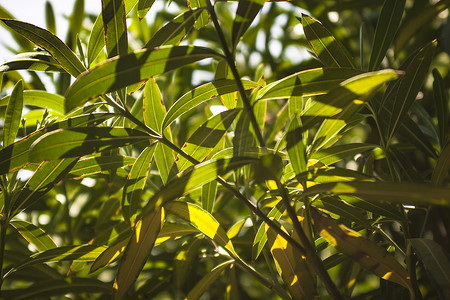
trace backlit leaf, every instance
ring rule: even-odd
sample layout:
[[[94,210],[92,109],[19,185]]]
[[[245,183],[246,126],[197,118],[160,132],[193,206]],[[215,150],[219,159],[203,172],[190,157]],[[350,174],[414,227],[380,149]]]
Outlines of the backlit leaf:
[[[329,217],[313,209],[310,211],[315,225],[319,232],[327,241],[333,245],[340,251],[353,259],[366,269],[372,272],[381,278],[395,282],[403,286],[413,293],[413,290],[409,275],[405,268],[391,255],[383,248],[379,246],[375,243],[363,237],[358,233],[338,223]]]
[[[83,73],[68,90],[66,96],[66,111],[69,111],[85,102],[91,98],[135,84],[149,78],[181,67],[206,58],[220,56],[215,51],[206,48],[191,46],[166,46],[156,49],[143,49],[127,55],[112,58]]]
[[[152,6],[155,1],[156,0],[139,0],[138,2],[138,6],[137,11],[139,19],[143,19],[145,17],[149,10]]]
[[[33,162],[38,162],[44,160],[49,160],[66,157],[78,157],[110,149],[121,147],[133,143],[148,140],[152,137],[141,131],[127,128],[89,127],[91,128],[80,127],[78,128],[59,129],[50,132],[38,138],[31,146],[29,159]]]
[[[310,155],[308,164],[314,163],[315,160],[325,165],[330,165],[343,159],[347,157],[352,157],[363,152],[370,151],[378,147],[379,146],[369,144],[359,143],[349,143],[349,144],[334,146],[324,149],[317,151]]]
[[[8,102],[7,108],[5,114],[4,120],[3,137],[3,148],[13,143],[17,135],[19,129],[22,116],[23,102],[23,84],[22,80],[19,80],[14,87]]]
[[[51,54],[55,60],[59,62],[60,66],[73,76],[76,77],[86,69],[73,51],[56,36],[49,31],[31,24],[16,20],[6,19],[1,19],[6,25],[25,37]]]
[[[57,247],[57,246],[50,236],[42,229],[29,222],[22,220],[13,220],[9,222],[23,237],[39,251],[45,251]]]
[[[24,52],[26,53],[21,53],[12,58],[8,61],[0,65],[0,72],[5,72],[15,70],[30,70],[34,71],[57,72],[66,72],[55,59],[51,56],[47,54],[38,52]]]
[[[313,18],[307,15],[302,15],[301,21],[306,37],[311,48],[324,65],[328,67],[353,68],[355,67],[348,55],[346,50],[322,24]]]
[[[263,6],[266,0],[240,0],[238,6],[236,13],[236,17],[234,19],[232,30],[232,45],[233,49],[235,49],[240,39],[244,34],[250,26],[253,21]]]
[[[48,109],[59,113],[64,114],[64,97],[57,94],[50,93],[45,91],[37,90],[23,90],[23,104],[26,105],[34,106]],[[0,106],[7,105],[10,99],[10,96],[4,96],[0,101]]]
[[[109,58],[118,55],[126,55],[128,52],[128,40],[127,33],[126,16],[124,0],[102,0],[102,15],[104,27],[105,39],[107,53]]]
[[[117,155],[100,155],[102,156],[97,156],[80,159],[72,169],[69,174],[78,177],[85,177],[96,174],[101,173],[105,173],[106,171],[132,165],[136,159],[132,157],[123,156]]]
[[[193,26],[197,29],[199,29],[207,25],[209,21],[209,15],[207,11],[205,10],[204,9],[196,20]],[[209,0],[188,0],[188,4],[190,9],[195,10],[193,9],[203,8],[207,7],[206,2],[204,2]]]
[[[303,142],[303,129],[302,131],[300,120],[295,116],[290,123],[288,131],[286,136],[287,150],[291,164],[296,174],[299,174],[305,171],[307,166],[306,157],[306,151],[305,146]]]

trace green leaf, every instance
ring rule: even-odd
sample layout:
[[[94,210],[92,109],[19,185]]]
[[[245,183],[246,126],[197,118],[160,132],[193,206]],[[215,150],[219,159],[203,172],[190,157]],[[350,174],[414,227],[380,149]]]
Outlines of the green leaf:
[[[124,0],[102,0],[102,14],[104,27],[105,41],[108,58],[113,57],[117,55],[126,55],[128,52],[128,40],[127,33],[126,16]]]
[[[57,113],[64,114],[64,97],[60,96],[60,95],[40,90],[23,90],[23,104],[37,107],[46,108]],[[7,105],[10,100],[10,96],[4,96],[0,101],[0,106]]]
[[[126,128],[90,127],[81,127],[77,128],[58,129],[45,134],[37,139],[31,146],[29,157],[30,162],[38,162],[44,160],[49,160],[67,157],[79,157],[90,154],[120,147],[142,141],[148,140],[152,137],[142,131]]]
[[[144,120],[145,124],[157,132],[162,134],[162,124],[166,111],[160,90],[154,78],[151,78],[145,83],[143,104],[144,116]]]
[[[185,243],[180,246],[177,250],[177,253],[174,259],[173,264],[173,280],[175,287],[180,290],[186,285],[187,281],[191,275],[191,271],[195,265],[198,258],[199,248],[202,244],[203,239],[199,235],[194,238],[190,239]],[[198,231],[190,226],[193,229],[197,232]]]
[[[300,121],[298,117],[294,117],[290,123],[286,137],[287,149],[289,159],[296,175],[306,171],[307,167],[306,154],[306,150],[305,146],[303,142],[303,132]]]
[[[419,34],[420,29],[426,28],[429,23],[433,22],[437,15],[449,7],[450,1],[446,0],[441,1],[437,2],[432,6],[420,11],[417,15],[409,20],[406,24],[402,25],[396,40],[394,50],[396,54],[400,52],[410,40],[414,38],[414,35]]]
[[[231,110],[228,110],[214,116],[199,127],[189,138],[184,145],[182,149],[192,157],[198,161],[201,161],[209,155],[217,144],[227,132],[228,129],[241,110],[239,109],[235,109]],[[178,156],[176,162],[177,172],[183,171],[192,164],[192,163],[182,156]]]
[[[349,144],[334,146],[324,149],[318,151],[311,154],[309,158],[310,162],[308,163],[314,163],[312,162],[317,161],[324,165],[330,165],[343,159],[347,157],[352,157],[363,152],[370,151],[378,147],[377,145],[368,144],[360,143],[349,143]]]
[[[439,141],[440,141],[441,149],[444,147],[447,141],[448,133],[448,118],[449,111],[448,113],[449,102],[447,94],[447,91],[445,87],[445,83],[441,75],[437,69],[433,69],[432,73],[434,78],[433,85],[433,91],[435,107],[438,123]]]
[[[318,183],[335,182],[333,183],[344,181],[353,181],[357,180],[362,181],[368,181],[373,179],[370,177],[357,171],[349,169],[328,167],[329,168],[318,168],[320,169],[313,168],[303,173],[301,173],[296,176],[297,180],[301,183],[307,181],[312,181]]]
[[[138,17],[140,20],[144,18],[153,4],[154,4],[155,0],[139,0],[138,3],[137,14],[138,12]]]
[[[312,208],[311,212],[314,222],[314,224],[322,237],[323,237],[340,251],[355,260],[363,267],[383,279],[392,281],[405,287],[413,294],[413,290],[409,275],[405,268],[391,255],[383,248],[371,241],[362,237],[360,234],[338,223],[331,218],[313,209]]]
[[[79,245],[77,246],[65,246],[51,249],[41,252],[32,255],[18,265],[14,266],[5,276],[6,277],[19,270],[31,265],[49,262],[73,261],[76,262],[88,262],[93,261],[107,248],[103,246],[85,245]]]
[[[264,0],[240,0],[238,6],[236,13],[236,17],[234,18],[232,30],[232,48],[235,49],[240,39],[244,34],[250,26],[253,21],[259,12],[262,8],[265,2]]]
[[[202,186],[202,198],[201,196],[202,204],[202,208],[211,213],[213,210],[216,198],[217,192],[217,181],[212,181]]]
[[[49,31],[31,24],[16,20],[6,19],[0,19],[6,25],[28,39],[32,42],[41,47],[51,54],[55,60],[59,62],[60,66],[73,76],[76,77],[86,69],[72,50],[57,37]]]
[[[204,10],[206,9],[201,7],[196,9],[187,11],[181,14],[176,17],[155,33],[145,46],[145,48],[149,48],[149,49],[164,45],[179,45],[180,43],[192,29],[198,20],[204,17],[203,13],[207,14]]]
[[[369,65],[369,71],[377,70],[379,66],[384,58],[389,47],[394,39],[400,24],[405,6],[406,0],[388,0],[385,1],[380,14],[375,32],[370,60]]]
[[[46,1],[45,5],[45,9],[46,25],[47,29],[54,34],[56,34],[56,25],[55,16],[52,4],[48,1]]]
[[[22,116],[23,102],[23,80],[19,80],[14,87],[8,102],[7,108],[5,113],[3,133],[3,147],[7,147],[9,145],[13,143],[17,135],[19,129]]]
[[[399,73],[393,70],[386,69],[386,70],[364,73],[353,77],[341,83],[327,94],[316,98],[316,101],[306,110],[302,116],[303,125],[304,129],[309,128],[317,122],[323,119],[332,117],[342,112],[350,104],[360,105],[366,100],[367,96],[375,91],[385,84],[385,83],[398,77]]]
[[[0,72],[5,72],[15,70],[29,70],[34,71],[57,72],[66,72],[55,59],[51,56],[47,54],[38,52],[25,52],[17,55],[10,60],[0,65]]]
[[[194,26],[197,30],[205,26],[209,23],[209,15],[207,11],[208,10],[203,10],[199,16],[195,21]],[[209,1],[207,0],[188,0],[188,5],[191,10],[192,10],[200,8],[204,8],[207,6],[205,1]]]
[[[49,161],[41,163],[36,171],[28,180],[25,185],[15,197],[10,210],[12,212],[11,216],[26,208],[38,200],[55,186],[71,169],[79,158],[69,158],[67,159]]]
[[[409,239],[409,241],[422,262],[431,282],[434,286],[441,299],[448,299],[450,296],[450,288],[448,283],[450,282],[450,262],[447,251],[440,245],[433,240],[421,238],[412,238],[414,239]]]
[[[71,14],[69,18],[69,27],[67,31],[66,43],[69,48],[75,50],[77,46],[76,39],[77,39],[77,35],[81,32],[82,28],[83,21],[85,18],[85,12],[84,8],[85,0],[75,0],[73,6],[71,10]]]
[[[137,211],[139,207],[141,201],[141,197],[149,172],[150,165],[155,149],[155,144],[152,145],[144,149],[136,160],[132,167],[128,176],[125,184],[123,188],[122,207],[125,217],[129,218],[133,216]]]
[[[235,80],[222,79],[211,82],[198,87],[185,94],[180,98],[171,106],[166,115],[163,122],[163,128],[166,128],[168,126],[179,117],[200,104],[217,96],[233,92],[238,91],[238,88],[236,84]],[[244,89],[250,89],[258,87],[256,83],[252,81],[242,80]]]
[[[243,218],[235,223],[229,228],[227,232],[227,236],[231,239],[232,239],[238,236],[238,235],[245,224],[247,220],[247,218]]]
[[[50,236],[42,229],[29,222],[21,220],[11,220],[10,223],[23,237],[39,251],[44,251],[52,249],[57,247],[57,246]]]
[[[230,239],[225,231],[217,220],[209,213],[198,206],[194,204],[187,202],[176,201],[172,201],[164,206],[167,211],[172,213],[185,220],[191,224],[206,236],[213,240],[218,244],[223,247],[227,249],[232,253],[235,254],[234,248],[232,243]]]
[[[155,150],[154,157],[159,173],[163,182],[166,183],[169,179],[170,170],[174,164],[175,160],[174,157],[173,150],[171,149],[167,146],[161,143],[158,143]],[[167,131],[170,128],[166,128]]]
[[[220,56],[212,50],[206,48],[191,46],[165,46],[157,49],[143,49],[127,55],[112,58],[90,70],[81,74],[67,92],[66,97],[66,111],[69,111],[76,107],[81,105],[89,99],[109,92],[118,90],[125,87],[145,80],[149,78],[181,67],[206,58]]]
[[[100,123],[105,120],[114,116],[114,114],[106,113],[95,113],[97,114],[82,115],[71,118],[51,125],[47,128],[36,131],[30,134],[10,145],[0,150],[0,175],[19,170],[30,163],[28,159],[30,148],[33,142],[46,133],[59,128],[64,128],[82,126],[86,126],[96,122]]]
[[[69,293],[72,294],[87,294],[92,295],[98,293],[103,295],[107,295],[111,294],[111,288],[109,284],[93,278],[78,278],[76,277],[68,281],[60,279],[56,279],[41,281],[27,288],[2,291],[0,293],[0,297],[3,299],[27,300],[28,299],[46,299],[52,296],[62,296]]]
[[[286,285],[293,299],[315,299],[317,296],[317,291],[315,286],[314,279],[303,255],[295,248],[266,224],[265,225],[265,230],[267,234],[269,247],[277,267],[279,273]],[[281,229],[287,233],[285,229],[282,226]]]
[[[305,35],[311,48],[324,65],[328,67],[354,68],[351,58],[348,56],[347,51],[334,37],[322,24],[313,18],[307,15],[302,15],[301,21]]]
[[[356,182],[328,183],[319,184],[309,188],[302,195],[309,196],[319,194],[352,195],[368,200],[376,202],[381,201],[388,201],[394,203],[409,205],[425,205],[423,206],[433,205],[450,206],[450,189],[446,188],[435,187],[430,185],[403,183],[381,182]]]
[[[449,173],[450,167],[450,143],[449,141],[441,152],[433,170],[432,176],[431,179],[431,183],[435,185],[442,185],[447,177]]]
[[[72,169],[70,172],[70,175],[83,178],[89,176],[100,173],[104,173],[110,170],[121,168],[135,164],[136,159],[132,157],[123,156],[117,155],[103,155],[101,156],[97,156],[85,158],[80,159]]]
[[[393,220],[403,221],[405,218],[403,212],[400,211],[397,205],[384,202],[385,201],[377,201],[367,200],[363,198],[359,198],[354,196],[340,195],[339,198],[351,205],[364,210],[368,212],[371,212],[377,215],[382,216],[389,218]]]
[[[134,283],[139,275],[147,260],[165,220],[165,214],[163,208],[159,208],[151,212],[143,214],[142,218],[137,223],[134,229],[133,234],[128,243],[121,259],[113,287],[113,299],[123,299],[128,291]]]
[[[405,76],[401,79],[397,94],[393,100],[392,98],[392,113],[388,130],[388,141],[390,140],[405,117],[410,108],[414,102],[419,91],[428,73],[429,68],[436,49],[437,41],[433,41],[419,51],[408,66],[406,70]]]
[[[312,96],[324,94],[336,87],[345,80],[362,73],[359,71],[351,69],[329,68],[317,68],[303,71],[290,75],[266,86],[259,90],[256,99],[261,100],[280,99],[295,96]]]
[[[220,274],[234,262],[234,260],[229,260],[217,266],[201,279],[188,294],[186,298],[188,300],[195,300],[200,298],[200,297],[208,288],[214,281],[216,281]]]

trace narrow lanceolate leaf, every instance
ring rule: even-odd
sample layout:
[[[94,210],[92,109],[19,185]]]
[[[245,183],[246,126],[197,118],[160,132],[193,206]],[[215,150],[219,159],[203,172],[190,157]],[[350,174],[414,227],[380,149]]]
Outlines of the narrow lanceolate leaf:
[[[45,6],[46,26],[49,31],[55,34],[56,34],[56,25],[55,16],[52,4],[51,3],[47,1],[45,5]]]
[[[39,107],[46,108],[51,111],[54,111],[58,113],[64,114],[64,97],[60,96],[60,95],[39,90],[23,90],[23,105],[27,105]],[[7,105],[10,100],[10,96],[8,95],[0,99],[0,106]]]
[[[217,192],[217,181],[213,181],[203,185],[202,190],[202,199],[201,197],[202,203],[202,208],[211,213],[213,210]]]
[[[203,59],[213,57],[220,57],[217,53],[212,50],[206,48],[191,46],[168,46],[155,49],[143,49],[127,55],[112,58],[90,70],[83,73],[74,83],[69,89],[66,95],[66,110],[69,111],[85,102],[89,99],[145,80],[149,78],[184,66]]]
[[[19,232],[19,234],[23,237],[39,251],[45,251],[57,247],[57,246],[50,236],[46,232],[40,228],[29,222],[21,220],[13,220],[9,223]]]
[[[97,156],[80,159],[72,169],[70,172],[70,175],[81,178],[92,175],[106,172],[110,170],[121,168],[128,166],[133,165],[136,159],[132,157],[123,156],[117,155],[103,155],[101,156]]]
[[[416,238],[412,239],[409,239],[409,241],[422,262],[431,282],[434,286],[441,299],[450,299],[450,287],[448,283],[450,282],[450,261],[448,256],[448,252],[443,249],[439,244],[432,240],[421,238]]]
[[[427,185],[404,183],[380,182],[356,182],[324,183],[313,186],[303,193],[304,196],[308,196],[315,195],[319,193],[341,195],[353,195],[368,200],[376,202],[381,201],[388,201],[394,203],[409,205],[425,205],[423,206],[435,205],[450,206],[450,189],[442,187],[438,187]]]
[[[188,300],[195,300],[199,299],[202,294],[207,291],[207,290],[212,283],[214,283],[223,271],[228,268],[230,264],[231,264],[235,261],[234,260],[230,260],[228,261],[223,263],[217,266],[201,279],[188,294],[186,298]]]
[[[379,17],[376,28],[369,65],[369,71],[376,70],[379,66],[384,58],[389,47],[394,39],[402,18],[403,13],[405,6],[406,0],[387,0],[384,4]]]
[[[153,247],[158,235],[165,220],[165,216],[164,209],[158,208],[149,213],[144,214],[142,218],[138,221],[131,237],[121,259],[113,287],[113,299],[122,299],[126,298],[126,294],[133,284],[139,275],[147,260]]]
[[[312,96],[324,94],[336,87],[345,80],[362,73],[359,71],[351,69],[329,68],[317,68],[299,72],[288,76],[270,84],[262,88],[258,93],[256,99],[261,100],[281,99],[296,96]]]
[[[450,168],[450,143],[449,141],[441,152],[437,161],[436,162],[435,167],[433,171],[431,179],[431,183],[435,185],[440,185],[444,183],[447,176],[448,176]]]
[[[28,39],[35,44],[41,47],[51,54],[55,60],[59,62],[60,66],[73,76],[76,77],[81,73],[86,70],[82,63],[71,49],[56,36],[49,31],[31,24],[16,20],[6,19],[1,19],[6,25]]]
[[[105,283],[97,279],[91,278],[76,278],[76,277],[68,281],[64,279],[54,279],[41,281],[26,288],[22,289],[17,289],[0,292],[0,297],[3,299],[25,300],[30,299],[47,299],[53,296],[62,296],[69,293],[72,294],[76,294],[87,295],[85,294],[93,295],[97,293],[103,295],[107,295],[111,294],[111,287],[109,283]]]
[[[314,284],[314,280],[305,260],[301,253],[299,253],[297,248],[295,248],[266,224],[265,226],[265,230],[267,234],[270,251],[275,261],[279,273],[286,284],[293,299],[315,299],[317,296],[317,292]],[[286,231],[282,226],[281,228]]]
[[[138,12],[138,17],[140,20],[144,18],[155,1],[156,0],[139,0],[138,3],[137,14]]]
[[[448,131],[448,120],[449,110],[448,112],[449,102],[447,92],[444,81],[441,75],[437,69],[433,69],[432,73],[434,78],[433,85],[433,90],[435,107],[438,123],[439,141],[442,149],[447,141]]]
[[[23,81],[19,80],[14,87],[9,100],[5,114],[4,120],[3,137],[3,148],[13,143],[17,135],[18,129],[19,129],[22,116],[23,102]]]
[[[131,217],[138,210],[141,199],[142,192],[148,176],[150,165],[151,160],[155,149],[155,143],[145,149],[141,153],[134,164],[127,178],[127,180],[123,189],[122,208],[127,218]]]
[[[38,162],[44,160],[49,160],[67,157],[79,157],[90,154],[120,147],[142,141],[148,140],[152,137],[141,131],[127,128],[92,127],[88,128],[81,127],[77,128],[60,129],[52,131],[37,139],[31,146],[29,158],[31,162]]]
[[[234,109],[232,110],[228,110],[214,116],[198,128],[187,141],[183,147],[183,150],[198,161],[201,161],[207,157],[222,138],[226,134],[227,130],[239,113],[241,109]],[[193,164],[184,157],[179,156],[176,162],[177,170],[179,172],[184,170]]]
[[[168,126],[179,117],[200,104],[217,96],[234,92],[238,90],[235,80],[221,79],[205,84],[194,89],[185,94],[174,103],[169,109],[164,119],[163,124],[163,128],[166,128]],[[243,85],[245,90],[252,89],[258,87],[258,84],[252,81],[243,80]]]
[[[309,163],[313,164],[316,160],[317,161],[324,165],[329,165],[339,161],[346,157],[352,157],[363,152],[370,151],[378,147],[377,145],[368,144],[360,143],[352,143],[350,144],[340,145],[327,148],[313,153],[309,158]]]
[[[85,126],[97,122],[101,123],[105,120],[114,116],[114,114],[106,113],[96,113],[98,114],[83,115],[68,119],[64,121],[53,124],[47,128],[36,131],[30,134],[10,145],[0,150],[0,175],[15,171],[29,164],[29,159],[28,161],[30,147],[34,141],[46,133],[59,128],[64,128],[81,126]]]
[[[207,25],[209,21],[209,15],[207,11],[203,10],[195,21],[194,26],[197,30]],[[206,0],[188,0],[188,4],[190,9],[194,9],[203,8],[207,7]]]
[[[306,37],[311,48],[324,65],[329,67],[354,68],[354,65],[348,55],[346,50],[334,37],[322,24],[313,18],[307,15],[302,15],[301,21]]]
[[[171,169],[174,164],[175,160],[173,152],[174,151],[167,146],[161,143],[158,143],[155,150],[154,157],[159,173],[164,184],[168,182],[170,171]],[[166,130],[169,130],[169,128],[166,128]]]
[[[235,254],[235,252],[231,241],[225,231],[217,220],[209,213],[198,206],[194,204],[187,202],[176,201],[172,201],[164,206],[167,211],[172,213],[185,220],[191,224],[195,227],[206,236],[213,240],[218,244],[223,247],[227,249],[232,253]]]
[[[267,242],[266,224],[263,221],[259,227],[254,239],[252,247],[252,259],[255,260],[258,258],[263,248]],[[284,205],[282,201],[279,201],[270,211],[266,216],[276,221],[278,221],[281,217],[285,209]]]
[[[112,57],[118,55],[124,55],[128,53],[128,40],[127,35],[126,16],[124,0],[102,0],[102,13],[104,28],[105,40],[108,57]]]
[[[287,133],[286,137],[287,149],[289,158],[292,166],[296,175],[306,171],[307,166],[306,157],[306,153],[305,146],[303,142],[303,129],[302,131],[300,120],[295,116],[292,120]]]
[[[149,48],[149,49],[164,45],[178,45],[194,27],[195,23],[201,18],[205,8],[197,8],[199,9],[189,10],[183,13],[176,17],[155,33],[145,46],[145,48]]]
[[[361,266],[377,275],[381,278],[397,283],[405,287],[411,292],[413,291],[409,275],[405,268],[390,254],[386,250],[375,243],[363,237],[358,233],[338,223],[331,218],[312,208],[311,213],[315,225],[321,236],[343,253],[358,262]]]
[[[26,183],[25,185],[14,199],[10,210],[13,215],[26,208],[31,205],[53,188],[71,169],[79,158],[69,158],[65,159],[43,162]]]
[[[437,42],[433,41],[418,52],[409,65],[406,70],[405,76],[401,80],[396,97],[390,101],[393,101],[392,108],[392,113],[388,130],[388,140],[390,140],[403,120],[406,116],[410,108],[414,102],[419,91],[428,73],[429,68],[436,49]]]
[[[12,273],[25,267],[36,264],[48,262],[75,261],[73,262],[86,262],[93,261],[107,248],[103,246],[85,245],[81,245],[79,246],[65,246],[51,249],[41,252],[32,255],[24,261],[18,265],[13,267],[5,276],[8,276]]]
[[[240,0],[238,6],[236,13],[236,17],[234,19],[232,30],[232,45],[233,49],[235,49],[240,39],[244,34],[251,24],[263,6],[265,1],[263,0]]]
[[[162,124],[166,111],[160,90],[154,78],[151,78],[146,82],[144,90],[143,106],[144,114],[144,120],[145,124],[157,132],[162,134]]]
[[[15,70],[29,70],[34,71],[57,72],[66,72],[55,59],[51,56],[47,54],[40,52],[27,52],[25,53],[21,53],[17,55],[10,60],[0,65],[0,72],[3,72]]]
[[[375,91],[387,82],[398,77],[399,73],[393,70],[386,69],[386,70],[365,73],[353,77],[339,84],[339,86],[323,96],[316,98],[316,102],[307,109],[302,116],[303,126],[305,128],[309,128],[317,122],[335,115],[342,112],[345,108],[347,106],[352,103],[358,104],[366,100],[367,96]]]

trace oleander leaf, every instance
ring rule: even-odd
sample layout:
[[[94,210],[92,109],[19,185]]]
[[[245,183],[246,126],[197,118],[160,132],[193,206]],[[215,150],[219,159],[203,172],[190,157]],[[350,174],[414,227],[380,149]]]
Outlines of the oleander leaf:
[[[0,72],[5,72],[15,70],[29,70],[34,71],[57,72],[65,72],[65,70],[60,66],[59,62],[55,60],[52,56],[41,52],[24,52],[26,53],[21,53],[15,56],[8,61],[0,65]]]
[[[256,97],[257,100],[263,100],[280,99],[295,96],[312,96],[325,94],[346,80],[362,73],[361,71],[345,68],[316,68],[295,73],[270,84],[260,89]]]
[[[403,286],[413,293],[413,289],[408,272],[396,259],[383,248],[374,242],[363,237],[358,233],[337,222],[328,216],[327,216],[312,208],[311,213],[315,225],[321,236],[343,253],[358,262],[361,266],[375,274],[381,278],[397,283]]]
[[[241,38],[250,26],[253,21],[259,12],[262,8],[266,0],[240,0],[237,8],[236,15],[233,22],[232,33],[232,48],[235,49]]]
[[[6,147],[14,142],[16,138],[20,125],[22,117],[23,103],[23,80],[19,80],[15,85],[11,93],[7,106],[4,118],[3,137],[3,147]]]
[[[174,103],[169,109],[164,119],[163,124],[163,128],[166,128],[168,126],[179,117],[200,104],[204,102],[220,95],[227,94],[238,90],[235,80],[225,79],[221,79],[200,86],[196,88],[185,94]],[[258,87],[257,83],[252,81],[242,80],[244,89],[252,89]]]
[[[347,54],[348,52],[334,37],[320,22],[307,15],[302,15],[301,21],[306,37],[311,48],[324,65],[328,67],[351,68],[355,68],[351,58]]]
[[[195,29],[200,29],[205,26],[209,23],[209,15],[207,11],[208,10],[203,10],[199,16],[196,20],[194,24]],[[191,10],[207,7],[206,0],[188,0],[188,5]]]
[[[60,95],[40,90],[23,90],[23,104],[26,105],[44,108],[64,115],[64,97],[60,96]],[[0,99],[0,106],[5,106],[9,101],[11,96],[9,95]]]
[[[86,155],[120,147],[133,143],[148,140],[152,137],[146,133],[138,130],[126,128],[90,127],[80,127],[76,128],[58,129],[47,133],[35,140],[30,147],[30,151],[29,158],[31,162],[38,162],[44,160],[48,160],[71,157],[80,157]]]
[[[385,56],[388,49],[394,39],[400,24],[405,6],[406,0],[389,0],[384,2],[377,24],[375,32],[371,54],[369,64],[369,71],[377,70]]]
[[[102,15],[105,39],[106,49],[109,58],[118,55],[126,55],[128,52],[128,42],[125,7],[124,0],[102,0]]]
[[[312,164],[317,161],[324,165],[330,165],[339,161],[347,157],[352,157],[356,155],[364,152],[373,150],[379,146],[376,145],[360,143],[349,143],[349,144],[333,146],[315,152],[310,155],[308,163]]]
[[[291,120],[286,137],[287,149],[288,155],[292,166],[296,175],[306,171],[307,167],[306,152],[306,148],[303,141],[303,131],[301,127],[301,122],[296,116]]]
[[[450,142],[448,142],[441,152],[436,162],[435,167],[433,170],[431,178],[431,183],[435,185],[442,185],[445,181],[445,180],[448,176],[450,168]]]
[[[145,213],[137,222],[132,235],[123,253],[123,257],[121,259],[113,287],[113,299],[123,299],[128,291],[134,283],[139,275],[147,260],[165,220],[165,213],[163,208],[158,208],[148,213]]]
[[[155,0],[139,0],[137,9],[138,17],[140,20],[144,18],[152,6],[154,4]]]
[[[110,170],[121,168],[135,164],[136,159],[132,157],[116,155],[102,155],[100,156],[96,156],[84,158],[80,159],[72,169],[70,172],[70,175],[80,178],[90,176],[95,174],[104,173]]]
[[[81,105],[91,98],[111,92],[145,80],[149,78],[184,66],[203,59],[213,57],[220,57],[215,51],[205,48],[193,46],[165,46],[155,49],[141,49],[127,55],[114,57],[81,74],[68,90],[66,94],[66,111],[70,111],[76,107]]]
[[[433,85],[433,90],[435,107],[438,123],[438,128],[439,138],[441,149],[444,147],[447,141],[448,133],[448,125],[449,113],[448,109],[449,105],[449,100],[447,94],[447,90],[446,90],[444,81],[441,75],[437,69],[433,69],[432,73],[434,78]]]
[[[51,237],[42,229],[27,221],[21,220],[11,220],[10,225],[16,229],[19,234],[23,237],[39,251],[44,251],[52,249],[57,247],[57,246]]]
[[[35,44],[44,49],[53,56],[54,59],[59,62],[60,66],[70,74],[76,78],[81,73],[86,70],[85,68],[74,52],[63,42],[56,36],[49,31],[31,24],[17,20],[7,19],[0,19],[7,26],[28,39]]]

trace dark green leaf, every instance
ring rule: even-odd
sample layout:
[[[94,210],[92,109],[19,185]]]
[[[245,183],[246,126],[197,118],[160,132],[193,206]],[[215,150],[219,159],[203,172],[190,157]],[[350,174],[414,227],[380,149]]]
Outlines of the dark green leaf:
[[[66,95],[66,110],[69,111],[85,102],[89,99],[109,92],[118,90],[125,87],[145,80],[149,78],[181,67],[206,58],[220,56],[215,51],[206,48],[190,46],[168,46],[155,49],[143,49],[127,55],[112,58],[79,76],[72,86],[69,89]]]
[[[233,49],[235,49],[240,39],[244,34],[250,26],[253,21],[263,6],[265,2],[264,0],[240,0],[238,6],[236,13],[236,17],[234,19],[232,31],[232,45]]]
[[[431,183],[435,185],[442,185],[445,181],[445,180],[449,173],[450,167],[450,143],[449,141],[441,152],[437,161],[436,162],[435,167],[433,171],[431,179]]]
[[[84,177],[100,173],[103,173],[107,171],[132,165],[136,159],[132,157],[121,156],[117,155],[104,155],[100,156],[97,156],[80,159],[72,169],[70,172],[70,175],[78,177]]]
[[[447,90],[446,90],[444,81],[441,75],[437,69],[433,69],[432,73],[434,78],[433,87],[434,99],[435,107],[438,123],[439,141],[442,149],[447,141],[448,131],[448,118],[449,111],[448,113],[449,102],[447,94]]]
[[[327,148],[328,149],[323,149],[313,153],[309,158],[309,160],[313,160],[312,164],[316,160],[324,165],[329,165],[339,161],[346,157],[352,157],[358,154],[368,151],[373,150],[379,146],[369,144],[359,143],[349,143],[351,144],[340,145]]]
[[[379,66],[384,58],[386,53],[394,38],[400,24],[405,6],[406,0],[387,0],[384,4],[379,18],[377,24],[375,32],[370,60],[369,65],[369,71],[377,70]]]

